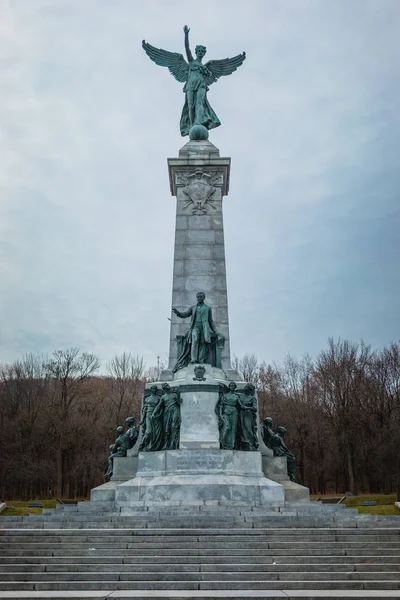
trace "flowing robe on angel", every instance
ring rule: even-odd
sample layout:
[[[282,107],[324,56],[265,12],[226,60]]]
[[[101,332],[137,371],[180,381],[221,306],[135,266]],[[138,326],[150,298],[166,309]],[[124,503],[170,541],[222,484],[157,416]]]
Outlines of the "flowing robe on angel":
[[[215,82],[222,76],[230,75],[242,64],[246,57],[245,52],[232,58],[208,61],[204,66],[198,58],[194,59],[189,49],[188,53],[188,63],[181,54],[155,48],[143,40],[142,45],[148,56],[158,65],[167,67],[176,80],[185,84],[183,90],[186,96],[180,122],[180,129],[182,137],[188,135],[192,125],[202,125],[209,130],[220,125],[220,121],[207,99],[207,92],[211,84]],[[192,95],[194,106],[194,118],[192,121],[189,109],[188,92]]]

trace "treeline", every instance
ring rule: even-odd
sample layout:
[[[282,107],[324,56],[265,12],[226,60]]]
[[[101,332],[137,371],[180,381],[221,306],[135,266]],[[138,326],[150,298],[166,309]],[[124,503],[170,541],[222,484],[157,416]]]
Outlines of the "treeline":
[[[400,494],[400,343],[394,343],[377,351],[372,351],[371,347],[362,342],[358,343],[329,339],[327,348],[321,351],[314,361],[307,354],[299,361],[289,355],[282,366],[261,364],[253,354],[235,360],[235,366],[242,374],[244,379],[257,383],[261,417],[272,416],[276,426],[283,425],[287,428],[287,445],[296,454],[299,480],[314,493],[341,492],[394,493]]]
[[[289,355],[282,366],[261,362],[252,354],[233,361],[245,380],[257,383],[261,417],[273,416],[275,426],[284,425],[288,430],[286,442],[297,458],[299,480],[313,492],[400,492],[400,345],[395,343],[378,351],[373,351],[366,344],[329,340],[327,349],[321,351],[314,361],[307,355],[298,361]],[[116,356],[107,364],[105,376],[98,375],[100,364],[97,356],[74,349],[57,351],[49,358],[37,355],[28,355],[11,364],[0,365],[0,499],[31,499],[35,497],[87,497],[91,489],[104,481],[109,444],[114,440],[116,425],[123,424],[127,416],[139,417],[145,382],[157,380],[161,366],[148,368],[142,359],[127,353]]]
[[[127,353],[114,357],[107,366],[107,376],[95,375],[101,366],[98,357],[74,348],[68,350],[54,352],[51,358],[30,354],[13,363],[0,366],[0,499],[26,499],[38,497],[87,497],[92,488],[104,482],[103,475],[105,471],[109,446],[115,438],[115,428],[129,416],[139,417],[144,383],[157,378],[157,368],[148,369],[142,359]]]

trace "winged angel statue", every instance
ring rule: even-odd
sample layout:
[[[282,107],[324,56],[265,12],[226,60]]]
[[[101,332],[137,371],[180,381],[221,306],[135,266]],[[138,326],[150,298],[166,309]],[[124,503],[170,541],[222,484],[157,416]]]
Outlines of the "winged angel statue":
[[[206,47],[198,44],[195,49],[195,57],[194,59],[189,46],[189,27],[184,25],[185,47],[188,63],[182,54],[155,48],[143,39],[142,46],[148,56],[158,65],[167,67],[176,80],[185,84],[183,90],[186,96],[180,122],[180,129],[182,137],[188,135],[191,128],[196,125],[202,125],[208,130],[217,127],[221,124],[219,119],[209,103],[207,97],[209,86],[214,83],[222,76],[230,75],[242,64],[246,57],[245,52],[234,57],[220,60],[212,60],[203,65],[202,60],[206,53]]]

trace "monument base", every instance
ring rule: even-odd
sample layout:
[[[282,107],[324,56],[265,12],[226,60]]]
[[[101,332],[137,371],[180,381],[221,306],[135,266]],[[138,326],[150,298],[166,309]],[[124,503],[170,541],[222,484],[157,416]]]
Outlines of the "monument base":
[[[140,501],[153,502],[179,501],[183,502],[200,501],[239,501],[264,505],[271,503],[285,503],[285,490],[283,485],[266,478],[262,471],[262,457],[260,452],[229,451],[216,449],[199,449],[195,450],[172,450],[156,452],[139,453],[138,462],[138,470],[136,476],[124,482],[114,480],[92,490],[91,501],[113,501],[116,507],[128,506],[132,503]]]

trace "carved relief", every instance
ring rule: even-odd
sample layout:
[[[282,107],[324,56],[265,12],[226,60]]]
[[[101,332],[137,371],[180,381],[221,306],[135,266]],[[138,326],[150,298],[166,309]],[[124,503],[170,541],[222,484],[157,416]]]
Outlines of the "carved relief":
[[[203,215],[208,213],[210,208],[217,210],[213,196],[217,190],[216,186],[222,184],[222,175],[219,173],[204,172],[200,170],[192,172],[181,172],[176,175],[176,184],[181,187],[185,197],[185,202],[184,209],[191,210],[193,215]]]

